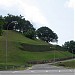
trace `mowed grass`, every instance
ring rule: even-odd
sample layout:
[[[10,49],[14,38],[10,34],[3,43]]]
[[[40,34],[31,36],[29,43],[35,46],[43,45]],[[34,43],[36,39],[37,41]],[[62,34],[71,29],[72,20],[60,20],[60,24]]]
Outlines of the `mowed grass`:
[[[32,48],[33,50],[32,45],[36,46],[34,45],[39,45],[44,46],[48,45],[51,46],[49,44],[41,40],[36,40],[38,39],[32,40],[27,38],[23,35],[20,33],[14,31],[8,30],[9,31],[4,31],[3,36],[0,36],[0,63],[4,64],[6,61],[6,32],[7,34],[7,39],[8,37],[7,42],[7,63],[10,64],[25,65],[27,61],[42,60],[49,60],[54,58],[54,51],[55,53],[55,57],[58,58],[62,58],[71,57],[72,55],[72,54],[66,51],[64,51],[56,50],[58,51],[54,50],[48,51],[42,52],[44,51],[40,52],[39,51],[37,52],[31,51],[33,52],[27,51],[27,48],[25,52],[23,49],[22,51],[21,46],[22,48],[21,43],[25,44],[23,43],[28,44],[29,44],[29,48],[31,45],[31,50]]]
[[[62,66],[68,68],[75,68],[75,60],[70,60],[72,61],[67,61],[55,64],[58,66]]]
[[[45,41],[34,39],[36,40],[32,40],[28,38],[27,38],[23,35],[21,33],[9,30],[10,31],[5,31],[4,36],[7,32],[8,40],[8,41],[19,42],[29,44],[39,45],[37,44],[42,45],[48,45],[48,43],[44,42]]]

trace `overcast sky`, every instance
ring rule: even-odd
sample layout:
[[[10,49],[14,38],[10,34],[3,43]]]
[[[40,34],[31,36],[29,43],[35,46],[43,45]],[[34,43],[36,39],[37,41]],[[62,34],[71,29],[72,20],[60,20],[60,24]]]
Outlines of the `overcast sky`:
[[[3,15],[4,16],[8,14],[9,13],[15,15],[20,15],[20,14],[24,16],[27,20],[31,21],[31,23],[35,26],[33,27],[38,28],[42,26],[46,26],[50,28],[56,33],[57,33],[57,34],[59,38],[58,44],[62,45],[65,41],[74,40],[74,11],[75,7],[74,3],[75,5],[75,0],[0,0],[0,15]]]

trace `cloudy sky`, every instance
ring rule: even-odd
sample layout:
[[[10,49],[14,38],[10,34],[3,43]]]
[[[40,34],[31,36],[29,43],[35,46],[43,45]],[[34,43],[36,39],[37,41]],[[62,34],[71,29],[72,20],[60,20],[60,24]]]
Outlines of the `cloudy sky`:
[[[74,11],[75,7],[74,3],[75,5],[75,0],[0,0],[0,15],[3,15],[4,16],[8,14],[9,13],[15,15],[20,15],[20,14],[24,16],[27,20],[31,21],[35,28],[38,28],[42,26],[47,26],[52,29],[56,34],[57,32],[57,34],[59,38],[58,40],[59,40],[58,44],[62,45],[65,41],[74,40],[74,27],[75,29],[74,24]]]

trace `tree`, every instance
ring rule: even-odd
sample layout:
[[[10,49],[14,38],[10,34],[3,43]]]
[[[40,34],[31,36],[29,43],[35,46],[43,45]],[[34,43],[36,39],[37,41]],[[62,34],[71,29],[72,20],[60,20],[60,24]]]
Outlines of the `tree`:
[[[17,29],[19,30],[19,32],[21,32],[24,33],[27,32],[29,29],[34,29],[33,25],[30,23],[30,21],[27,20],[25,20],[25,18],[23,16],[20,15],[20,16],[15,16],[15,15],[8,14],[7,16],[4,17],[4,18],[7,23],[6,25],[4,25],[4,29],[7,29],[7,27],[10,24],[9,28],[8,28],[9,30],[13,30],[14,24],[13,23],[11,23],[12,21],[17,21],[18,23],[17,25],[15,25],[15,31]],[[10,23],[11,23],[11,24]]]
[[[26,20],[25,24],[23,28],[24,32],[27,32],[29,29],[34,30],[35,30],[35,29],[31,23],[29,22],[31,21]]]
[[[21,31],[21,28],[23,26],[21,21],[22,21],[23,16],[20,15],[20,16],[15,16],[15,15],[8,14],[7,16],[4,17],[5,20],[8,23],[4,26],[4,29],[7,29],[7,27],[10,24],[9,28],[8,28],[9,30],[13,30],[14,24],[13,23],[11,23],[12,21],[17,21],[18,22],[18,25],[16,25],[16,29],[19,29]],[[24,20],[25,21],[25,20]],[[11,24],[10,23],[11,23]]]
[[[40,39],[49,43],[50,42],[57,42],[58,41],[58,37],[56,33],[55,33],[50,29],[47,27],[42,27],[37,30],[37,35],[39,38]]]
[[[25,18],[23,16],[20,15],[20,16],[15,16],[15,15],[8,14],[7,16],[4,17],[5,20],[8,23],[3,26],[4,29],[7,29],[7,27],[9,25],[9,27],[8,30],[19,30],[19,32],[20,32],[25,35],[27,37],[32,39],[35,38],[35,28],[33,26],[30,21],[27,20],[25,20]],[[14,25],[14,23],[11,23],[12,21],[17,21],[18,23],[17,25]],[[10,24],[10,25],[9,24]]]
[[[36,38],[36,34],[35,30],[31,29],[30,29],[26,32],[24,32],[24,34],[27,38],[34,39]]]
[[[2,34],[2,25],[0,25],[0,37]]]
[[[2,16],[0,16],[0,36],[1,36],[3,31],[1,30],[3,30],[4,20]]]
[[[68,41],[63,44],[65,45],[62,45],[62,47],[70,52],[75,54],[75,41],[71,40],[72,41]]]

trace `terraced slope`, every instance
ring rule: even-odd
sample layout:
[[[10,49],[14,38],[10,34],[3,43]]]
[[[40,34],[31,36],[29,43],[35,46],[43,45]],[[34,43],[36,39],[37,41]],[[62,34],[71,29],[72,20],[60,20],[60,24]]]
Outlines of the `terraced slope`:
[[[27,38],[23,35],[20,33],[14,31],[8,30],[9,31],[4,31],[3,36],[0,36],[0,64],[4,64],[6,61],[6,32],[7,34],[7,63],[10,64],[21,64],[19,65],[23,64],[22,65],[26,63],[27,61],[40,60],[49,60],[54,58],[54,53],[55,51],[55,56],[56,58],[60,58],[71,57],[72,55],[72,54],[66,51],[54,50],[53,48],[54,46],[53,45],[49,45],[49,44],[41,40],[36,40],[38,39],[32,40]]]

